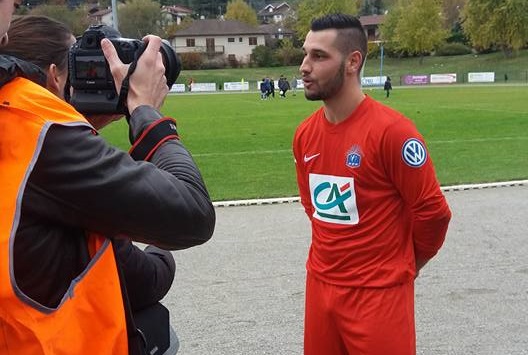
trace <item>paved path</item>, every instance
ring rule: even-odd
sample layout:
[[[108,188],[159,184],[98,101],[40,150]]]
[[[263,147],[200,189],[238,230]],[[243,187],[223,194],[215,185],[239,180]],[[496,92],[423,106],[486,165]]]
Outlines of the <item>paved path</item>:
[[[310,237],[308,221],[299,203],[241,207],[217,207],[217,227],[212,240],[202,246],[174,253],[178,269],[174,285],[163,302],[171,311],[172,321],[180,338],[181,346],[178,355],[205,355],[302,354],[302,331],[305,271],[304,265]],[[453,218],[444,247],[438,256],[426,266],[416,283],[416,314],[418,355],[506,355],[528,354],[528,185],[463,191],[447,191],[446,195],[453,212]]]

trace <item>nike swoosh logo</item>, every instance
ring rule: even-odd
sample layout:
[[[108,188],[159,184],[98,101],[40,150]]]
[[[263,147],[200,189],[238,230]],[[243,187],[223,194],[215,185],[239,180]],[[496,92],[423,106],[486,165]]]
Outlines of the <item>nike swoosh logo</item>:
[[[316,154],[308,156],[306,154],[304,157],[304,162],[306,163],[319,156],[321,154],[319,153]]]

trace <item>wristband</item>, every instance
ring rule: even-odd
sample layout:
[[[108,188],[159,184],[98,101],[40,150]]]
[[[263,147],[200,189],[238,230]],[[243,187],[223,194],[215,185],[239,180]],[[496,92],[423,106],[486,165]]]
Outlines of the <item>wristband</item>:
[[[179,139],[177,132],[175,119],[164,117],[154,122],[144,130],[140,136],[134,143],[129,152],[134,160],[143,160],[148,161],[152,155],[162,143],[170,139]]]

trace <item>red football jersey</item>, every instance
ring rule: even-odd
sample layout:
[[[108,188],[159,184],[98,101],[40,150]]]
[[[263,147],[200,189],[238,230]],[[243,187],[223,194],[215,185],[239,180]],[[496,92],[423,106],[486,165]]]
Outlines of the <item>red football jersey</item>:
[[[315,112],[300,125],[295,134],[293,145],[301,201],[312,223],[312,240],[306,268],[327,283],[355,287],[387,287],[413,279],[415,275],[415,258],[429,258],[435,255],[443,243],[451,213],[437,181],[434,169],[423,139],[412,122],[401,114],[367,96],[349,117],[338,124],[332,124],[325,117],[323,107]]]

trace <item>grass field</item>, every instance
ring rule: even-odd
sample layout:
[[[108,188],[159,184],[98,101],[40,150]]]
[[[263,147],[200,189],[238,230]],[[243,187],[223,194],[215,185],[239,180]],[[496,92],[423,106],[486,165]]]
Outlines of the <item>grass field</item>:
[[[276,98],[265,101],[259,100],[259,93],[223,94],[185,94],[169,96],[163,108],[164,113],[176,118],[182,140],[191,152],[202,172],[212,198],[216,201],[222,200],[297,196],[297,191],[291,147],[292,136],[297,125],[322,103],[306,101],[301,91],[295,97],[290,95],[285,99]],[[366,89],[366,93],[403,113],[414,121],[426,140],[441,184],[446,185],[524,179],[528,178],[528,86],[463,86],[408,88],[396,88],[389,99],[385,99],[380,89]],[[120,121],[104,129],[102,133],[110,142],[124,149],[129,147],[126,122]]]

